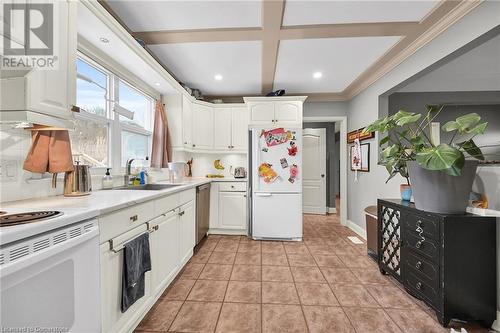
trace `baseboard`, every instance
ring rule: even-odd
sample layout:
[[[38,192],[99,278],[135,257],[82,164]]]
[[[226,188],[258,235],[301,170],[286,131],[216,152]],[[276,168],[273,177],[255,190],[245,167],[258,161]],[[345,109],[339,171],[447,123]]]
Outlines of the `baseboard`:
[[[211,228],[213,229],[209,229],[208,234],[211,235],[242,235],[246,236],[247,235],[247,231],[246,230],[230,229],[223,229]]]
[[[327,207],[328,213],[332,214],[336,214],[337,213],[337,209],[334,207],[328,207],[328,209]]]
[[[361,237],[366,240],[366,230],[365,230],[351,220],[347,220],[347,227],[349,228]]]
[[[494,322],[491,328],[496,331],[499,332],[500,332],[500,311],[497,310],[497,318]]]

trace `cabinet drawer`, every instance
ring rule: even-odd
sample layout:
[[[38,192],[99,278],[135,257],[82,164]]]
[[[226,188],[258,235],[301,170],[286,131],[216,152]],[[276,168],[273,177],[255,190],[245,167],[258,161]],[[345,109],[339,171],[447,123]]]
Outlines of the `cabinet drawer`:
[[[410,251],[406,251],[406,256],[404,260],[405,269],[409,271],[413,271],[417,272],[426,278],[431,285],[435,286],[439,286],[439,267],[438,265],[426,260],[419,255]]]
[[[405,223],[405,227],[409,230],[418,234],[418,233],[422,232],[423,236],[427,238],[432,238],[439,241],[439,222],[422,217],[417,215],[409,214],[405,213],[404,219]]]
[[[412,232],[404,232],[404,244],[417,253],[425,255],[429,259],[436,261],[438,260],[439,251],[438,247],[434,241],[424,236],[422,237]]]
[[[182,205],[190,201],[195,200],[196,196],[196,189],[194,188],[187,190],[179,193],[180,199],[179,204]]]
[[[230,192],[246,192],[247,188],[246,186],[246,182],[228,182],[226,183],[220,183],[219,186],[219,191]]]
[[[430,285],[423,279],[416,274],[410,271],[405,276],[405,282],[404,284],[407,289],[409,289],[410,293],[417,297],[417,298],[422,299],[430,303],[435,309],[439,309],[439,289]]]
[[[168,212],[176,208],[180,205],[180,193],[176,193],[154,200],[155,206],[155,216],[159,216],[160,215]]]
[[[100,236],[100,244],[123,233],[150,220],[155,217],[155,205],[153,201],[149,201],[141,204],[137,204],[131,207],[120,210],[101,217],[99,218]]]

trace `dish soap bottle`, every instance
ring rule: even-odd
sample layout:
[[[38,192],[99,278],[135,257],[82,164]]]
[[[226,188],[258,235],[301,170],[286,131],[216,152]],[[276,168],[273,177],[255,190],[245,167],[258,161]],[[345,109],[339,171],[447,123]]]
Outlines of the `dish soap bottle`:
[[[102,188],[105,189],[112,189],[113,187],[113,179],[111,175],[110,174],[110,169],[112,168],[107,168],[105,175],[102,180]]]

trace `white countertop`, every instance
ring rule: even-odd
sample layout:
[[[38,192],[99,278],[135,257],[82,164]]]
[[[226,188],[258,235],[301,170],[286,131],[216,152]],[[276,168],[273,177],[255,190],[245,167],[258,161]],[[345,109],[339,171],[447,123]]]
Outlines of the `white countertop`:
[[[218,178],[214,179],[206,178],[190,178],[180,185],[170,188],[162,190],[101,190],[93,192],[89,195],[80,197],[75,197],[53,196],[49,197],[16,201],[4,203],[0,203],[0,210],[9,213],[15,213],[46,210],[55,210],[63,212],[62,216],[34,223],[0,228],[0,244],[6,244],[27,237],[39,234],[43,232],[93,218],[140,203],[192,188],[207,183],[213,182],[246,181],[246,179],[224,178]],[[169,182],[158,182],[158,184],[166,184]]]

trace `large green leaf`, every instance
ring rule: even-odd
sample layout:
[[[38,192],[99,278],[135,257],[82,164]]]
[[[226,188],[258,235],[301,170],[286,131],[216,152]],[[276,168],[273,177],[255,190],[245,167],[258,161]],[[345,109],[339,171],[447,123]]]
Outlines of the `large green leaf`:
[[[472,134],[484,134],[485,131],[487,127],[488,123],[486,122],[482,123],[481,123],[475,126],[474,128],[466,130],[467,133]]]
[[[449,168],[444,170],[446,173],[452,176],[459,176],[461,175],[461,171],[465,163],[465,158],[463,154],[462,154],[460,158],[457,159],[453,165]]]
[[[445,170],[449,169],[455,165],[459,159],[463,158],[463,153],[457,149],[446,144],[441,144],[436,147],[425,148],[418,152],[416,156],[416,160],[419,165],[426,169],[431,170]]]
[[[409,114],[411,115],[404,116],[400,118],[396,121],[396,124],[399,126],[403,126],[408,124],[413,123],[417,121],[421,118],[422,115],[420,114]]]
[[[482,128],[483,132],[487,125],[481,124],[476,130],[474,126],[478,124],[481,118],[477,113],[471,113],[466,115],[459,117],[454,121],[450,121],[443,125],[442,129],[447,132],[451,132],[452,131],[457,130],[461,133],[468,133],[473,130],[480,131]]]
[[[394,157],[394,156],[399,150],[399,146],[396,144],[392,144],[394,145],[389,146],[382,151],[381,155],[383,159],[386,159],[390,157]]]
[[[472,139],[471,139],[469,140],[468,140],[458,144],[459,147],[463,149],[471,156],[475,158],[480,160],[484,160],[484,156],[480,148],[476,145]]]
[[[387,125],[388,121],[389,123],[389,118],[387,117],[383,118],[378,119],[366,127],[364,128],[363,132],[368,132],[366,133],[377,131],[381,132],[385,132]]]
[[[389,142],[390,138],[390,136],[388,135],[386,136],[380,140],[379,146],[383,146],[385,144]]]

